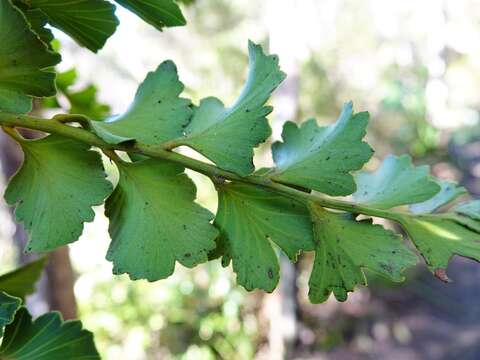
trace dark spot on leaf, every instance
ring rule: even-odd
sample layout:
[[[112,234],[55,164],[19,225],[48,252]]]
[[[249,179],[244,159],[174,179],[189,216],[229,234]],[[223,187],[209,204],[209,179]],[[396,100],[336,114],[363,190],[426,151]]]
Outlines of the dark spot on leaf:
[[[390,274],[392,274],[393,270],[391,266],[391,265],[383,263],[379,263],[379,266],[384,270]]]
[[[268,270],[268,277],[271,279],[273,279],[273,272],[271,268],[269,269]]]
[[[186,258],[190,258],[191,257],[191,253],[185,253],[184,256]]]

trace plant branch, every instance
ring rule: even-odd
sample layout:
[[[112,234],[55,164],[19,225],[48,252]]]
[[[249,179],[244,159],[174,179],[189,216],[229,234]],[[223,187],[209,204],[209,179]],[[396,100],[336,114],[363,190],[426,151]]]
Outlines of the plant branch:
[[[149,145],[137,143],[115,144],[109,144],[88,130],[64,124],[69,116],[58,115],[51,119],[46,119],[25,115],[0,112],[0,125],[7,128],[17,127],[40,131],[52,134],[56,134],[80,141],[99,148],[108,154],[113,154],[115,150],[139,153],[154,158],[162,159],[180,164],[187,168],[203,174],[214,180],[221,178],[232,181],[240,182],[262,187],[266,190],[281,194],[293,199],[307,204],[313,202],[318,204],[322,207],[389,219],[397,221],[407,214],[404,213],[380,209],[331,198],[321,195],[304,192],[282,184],[277,183],[265,177],[254,175],[242,177],[232,172],[221,169],[213,165],[188,157],[176,152],[165,150],[164,145]]]

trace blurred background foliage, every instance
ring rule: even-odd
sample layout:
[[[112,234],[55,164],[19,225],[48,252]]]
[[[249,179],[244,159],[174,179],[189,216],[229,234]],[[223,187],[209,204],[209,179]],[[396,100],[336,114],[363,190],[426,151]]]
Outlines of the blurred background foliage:
[[[58,32],[63,59],[58,68],[59,95],[37,104],[36,111],[48,116],[65,110],[99,119],[125,110],[146,73],[166,59],[174,59],[186,88],[185,94],[195,101],[210,95],[219,96],[227,105],[238,95],[247,71],[247,38],[260,43],[279,55],[282,66],[289,77],[272,101],[276,109],[270,118],[276,139],[285,120],[303,121],[312,117],[324,125],[335,119],[343,103],[351,99],[357,111],[369,110],[371,117],[368,140],[377,152],[369,166],[373,169],[386,154],[410,153],[417,163],[430,163],[435,176],[458,180],[475,195],[480,195],[480,129],[478,125],[480,104],[480,2],[473,0],[403,0],[323,0],[276,0],[254,1],[226,0],[189,0],[181,2],[189,25],[160,33],[121,8],[116,10],[122,25],[97,56],[79,47],[66,36]],[[249,293],[235,285],[234,274],[216,261],[188,271],[180,266],[170,279],[156,283],[132,282],[125,276],[111,276],[111,265],[103,258],[108,246],[107,223],[102,209],[98,209],[95,222],[87,226],[81,240],[69,247],[75,275],[74,289],[80,318],[96,335],[97,346],[105,359],[126,360],[157,359],[475,359],[480,358],[479,270],[467,260],[453,262],[450,272],[455,284],[443,285],[421,269],[410,274],[408,283],[400,287],[370,275],[370,288],[361,288],[342,304],[331,299],[323,305],[310,305],[306,299],[308,275],[312,260],[306,255],[299,264],[286,269],[280,287],[273,294]],[[0,231],[2,271],[11,269],[21,256],[13,239],[15,230],[3,201],[0,208]],[[191,174],[199,188],[199,202],[215,212],[216,202],[210,182],[201,175]],[[34,313],[41,313],[48,305],[41,291],[28,302]],[[261,148],[256,159],[258,166],[271,165],[270,155]],[[106,162],[111,178],[115,181],[114,169]]]

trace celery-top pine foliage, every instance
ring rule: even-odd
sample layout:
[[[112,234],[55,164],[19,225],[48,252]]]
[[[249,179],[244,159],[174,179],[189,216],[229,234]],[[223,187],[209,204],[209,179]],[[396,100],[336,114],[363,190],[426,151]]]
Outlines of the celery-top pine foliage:
[[[54,66],[61,60],[51,43],[54,34],[44,25],[49,24],[72,36],[80,44],[95,52],[103,46],[118,24],[112,3],[101,0],[77,0],[66,5],[66,0],[0,0],[0,126],[21,145],[24,153],[24,165],[10,181],[5,193],[6,202],[15,208],[15,217],[30,235],[26,251],[45,252],[76,241],[81,234],[85,223],[94,219],[93,207],[104,203],[111,241],[106,258],[113,263],[114,274],[129,274],[131,279],[161,280],[171,275],[179,264],[190,267],[219,258],[224,266],[232,266],[238,283],[248,290],[259,289],[270,292],[277,286],[280,274],[278,255],[283,252],[294,263],[307,251],[314,254],[309,286],[309,298],[314,303],[324,302],[332,294],[341,302],[358,286],[367,284],[365,271],[374,272],[396,282],[404,280],[404,271],[418,263],[420,256],[430,271],[443,281],[449,281],[446,271],[452,256],[459,255],[480,261],[480,206],[478,201],[468,200],[465,189],[450,181],[440,180],[431,176],[428,166],[415,166],[408,155],[388,156],[374,172],[362,170],[375,152],[365,140],[369,119],[368,112],[355,112],[351,101],[345,104],[337,120],[326,126],[320,126],[315,119],[285,123],[281,139],[270,146],[275,166],[267,169],[254,169],[254,149],[269,139],[271,130],[267,116],[275,109],[268,105],[270,96],[285,78],[276,55],[267,55],[260,45],[248,42],[249,71],[243,88],[234,102],[229,104],[209,95],[195,104],[183,94],[184,85],[173,61],[166,60],[146,76],[130,105],[122,114],[106,118],[102,107],[85,107],[85,114],[60,114],[48,120],[28,115],[34,98],[54,96],[57,89],[67,90],[76,74],[64,74],[56,81]],[[63,325],[58,318],[31,320],[14,295],[0,292],[0,324],[22,328],[31,335],[49,319],[48,329],[56,334],[78,334],[82,332],[76,324]],[[115,1],[156,27],[184,25],[185,20],[174,0]],[[213,214],[196,202],[197,190],[185,169],[205,174],[214,183],[218,198],[218,211]],[[101,157],[102,152],[119,170],[119,182],[113,185],[106,177]],[[37,141],[22,138],[17,128],[43,131],[46,135]],[[207,158],[208,163],[182,155],[177,149],[185,145]],[[385,228],[377,219],[387,219],[400,225],[393,230]],[[14,350],[14,342],[0,348],[0,356]],[[72,109],[82,109],[78,102],[72,96]],[[13,334],[7,326],[4,342]]]

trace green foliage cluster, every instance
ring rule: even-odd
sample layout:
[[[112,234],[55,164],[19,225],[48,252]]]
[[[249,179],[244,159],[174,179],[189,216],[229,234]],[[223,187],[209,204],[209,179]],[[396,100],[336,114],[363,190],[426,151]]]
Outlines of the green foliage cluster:
[[[3,339],[0,346],[0,358],[5,359],[27,360],[36,359],[40,360],[65,359],[100,359],[94,343],[92,333],[83,329],[80,321],[63,321],[60,313],[56,312],[47,313],[32,321],[32,317],[22,304],[26,296],[34,292],[34,285],[38,280],[45,265],[47,258],[41,258],[18,269],[0,276],[0,335]]]
[[[26,113],[31,109],[31,96],[42,97],[55,95],[56,90],[54,82],[55,74],[52,67],[59,63],[61,59],[60,55],[53,50],[51,43],[54,37],[47,24],[57,28],[69,35],[79,44],[95,52],[102,48],[110,36],[114,33],[119,22],[115,15],[116,6],[105,0],[1,0],[0,5],[0,37],[1,41],[0,54],[0,105],[3,110]],[[118,4],[130,10],[161,31],[165,27],[185,25],[186,22],[177,3],[172,0],[118,0]]]
[[[30,110],[32,97],[52,97],[56,92],[54,67],[61,59],[50,47],[51,33],[43,26],[48,23],[63,30],[89,49],[97,51],[118,25],[111,4],[101,0],[78,0],[66,7],[63,0],[50,1],[38,0],[18,1],[0,0],[0,124],[22,147],[25,157],[23,166],[11,180],[5,194],[6,201],[16,208],[16,218],[30,234],[26,251],[49,251],[77,240],[85,223],[94,219],[92,207],[104,203],[112,240],[107,255],[115,274],[128,273],[131,279],[161,280],[173,274],[177,262],[189,268],[219,257],[225,267],[231,263],[239,284],[250,290],[258,288],[270,292],[278,285],[280,271],[277,253],[282,251],[294,262],[302,252],[314,252],[315,258],[310,280],[310,300],[314,303],[324,302],[332,294],[342,302],[357,285],[366,285],[365,268],[395,281],[403,281],[403,271],[417,263],[417,256],[399,234],[373,221],[378,218],[392,220],[401,226],[432,272],[441,280],[448,281],[446,270],[451,256],[458,255],[480,260],[480,226],[479,203],[473,200],[450,206],[465,190],[453,183],[434,179],[426,166],[415,167],[408,156],[389,156],[374,173],[361,170],[372,156],[373,150],[364,140],[369,117],[367,112],[354,113],[352,103],[345,104],[337,122],[321,128],[313,118],[301,124],[286,122],[281,140],[272,144],[273,168],[255,170],[253,150],[271,136],[267,115],[274,109],[267,105],[269,97],[285,78],[276,55],[266,55],[259,45],[249,42],[249,74],[242,92],[233,104],[225,105],[218,98],[206,97],[196,104],[181,96],[184,89],[173,61],[165,61],[141,84],[130,107],[121,115],[104,118],[105,108],[84,106],[95,93],[95,88],[76,96],[68,91],[75,73],[67,73],[57,79],[57,87],[66,94],[73,110],[83,113],[44,119],[23,115]],[[158,27],[180,25],[185,22],[174,1],[116,1]],[[196,187],[184,170],[190,169],[208,176],[215,185],[218,195],[218,210],[216,216],[196,203]],[[109,157],[119,170],[120,181],[114,186],[106,179],[99,150]],[[6,295],[1,320],[8,325],[18,302]],[[39,140],[26,140],[16,131],[17,127],[43,131],[50,134]],[[35,329],[46,321],[43,317],[32,324],[24,310],[19,310],[18,326]],[[199,161],[174,151],[181,146],[187,146],[203,155],[210,163]],[[78,326],[63,326],[58,319],[52,319],[55,328],[78,332]]]
[[[237,275],[237,282],[249,290],[257,288],[272,292],[279,281],[279,265],[276,252],[282,251],[294,262],[302,252],[315,251],[315,260],[310,281],[310,298],[312,302],[324,302],[332,291],[341,302],[359,284],[366,284],[364,268],[397,281],[403,280],[403,270],[417,263],[417,256],[404,244],[401,236],[372,221],[373,216],[395,221],[401,225],[426,261],[430,270],[443,280],[448,280],[445,271],[450,257],[456,254],[476,259],[480,258],[478,206],[475,202],[461,204],[446,213],[431,214],[464,193],[464,189],[431,177],[427,166],[414,167],[408,156],[389,156],[374,173],[360,171],[374,152],[364,140],[369,117],[367,112],[354,113],[352,103],[345,104],[337,122],[320,128],[313,118],[298,126],[292,122],[285,123],[281,140],[271,145],[275,167],[256,171],[253,164],[254,148],[268,139],[271,132],[266,116],[274,109],[266,105],[271,94],[285,78],[275,55],[266,55],[260,46],[249,42],[249,74],[242,92],[233,104],[226,106],[216,97],[203,98],[197,106],[181,95],[184,88],[173,61],[166,61],[148,75],[139,88],[132,103],[124,114],[104,119],[97,117],[98,112],[73,116],[63,115],[47,120],[3,113],[0,121],[24,149],[25,159],[22,169],[12,178],[5,194],[8,203],[16,206],[16,217],[29,233],[28,251],[48,251],[75,241],[82,232],[84,222],[93,220],[93,206],[105,203],[112,241],[107,254],[115,274],[128,273],[132,279],[160,280],[172,275],[177,261],[188,268],[221,256],[224,267],[231,263]],[[216,217],[196,203],[196,187],[184,172],[186,167],[209,176],[216,186],[219,202]],[[115,188],[105,178],[101,158],[92,145],[103,151],[117,166],[121,177]],[[34,141],[24,139],[14,130],[15,126],[39,129],[51,135]],[[172,150],[185,145],[200,153],[215,165],[194,160]],[[25,21],[17,10],[3,0],[4,14],[15,13],[18,21]],[[62,91],[67,91],[74,74],[63,75]],[[46,88],[54,88],[53,73],[49,73]],[[20,91],[20,97],[30,100],[31,92]],[[23,39],[39,41],[31,31]],[[25,113],[25,107],[13,107],[15,114]],[[333,197],[352,195],[353,202]],[[12,106],[0,104],[3,111],[12,111]],[[126,152],[128,159],[117,154],[117,149]],[[80,123],[82,128],[71,126],[68,122]],[[32,2],[42,9],[43,1]],[[46,46],[40,52],[51,55]],[[411,205],[411,212],[399,207]]]

